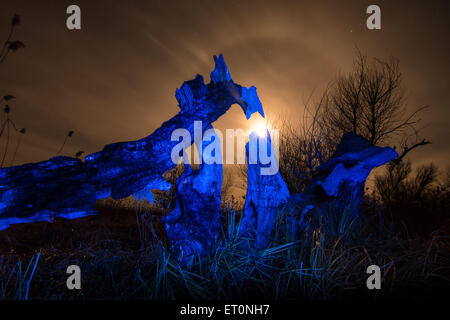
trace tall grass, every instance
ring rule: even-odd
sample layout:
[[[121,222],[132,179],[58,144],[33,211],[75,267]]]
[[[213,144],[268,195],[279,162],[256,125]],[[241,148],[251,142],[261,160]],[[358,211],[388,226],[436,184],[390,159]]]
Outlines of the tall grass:
[[[260,251],[253,249],[254,240],[243,237],[239,234],[240,221],[236,217],[236,211],[228,210],[227,224],[213,254],[208,257],[199,257],[188,269],[184,268],[163,247],[157,262],[157,272],[151,280],[153,290],[147,291],[151,298],[174,299],[178,298],[213,299],[241,299],[255,296],[267,299],[308,298],[324,299],[342,297],[342,294],[363,291],[368,294],[365,284],[367,276],[365,272],[368,266],[376,264],[381,267],[385,292],[392,292],[397,283],[408,281],[422,283],[433,278],[449,280],[439,276],[448,273],[448,256],[442,255],[441,246],[437,245],[437,237],[426,244],[418,244],[411,240],[401,240],[388,233],[381,239],[362,234],[366,231],[355,217],[350,218],[350,209],[339,215],[331,204],[326,208],[320,208],[314,214],[320,220],[314,229],[307,230],[294,241],[288,231],[285,221],[281,213],[274,230],[272,242],[268,248]],[[441,245],[448,246],[448,239],[440,236]]]
[[[31,283],[33,279],[41,253],[41,251],[35,255],[33,255],[29,261],[25,270],[21,269],[23,265],[21,259],[16,263],[10,271],[7,278],[5,279],[0,278],[0,282],[1,298],[3,300],[7,299],[10,300],[28,300],[29,296],[30,288]]]
[[[134,224],[129,227],[110,225],[92,224],[92,230],[84,230],[91,224],[80,224],[80,230],[86,231],[81,240],[77,239],[75,233],[66,245],[56,248],[52,244],[69,237],[65,229],[51,239],[52,246],[43,248],[41,263],[37,265],[40,254],[32,256],[24,273],[20,261],[15,262],[12,256],[0,255],[1,299],[28,299],[37,297],[47,299],[150,299],[157,300],[196,299],[200,300],[261,298],[266,299],[328,299],[392,297],[413,295],[426,296],[437,286],[449,286],[450,265],[449,242],[448,236],[437,233],[430,239],[410,239],[398,236],[388,228],[367,227],[374,222],[367,218],[357,222],[344,212],[339,215],[332,204],[312,211],[307,219],[308,227],[294,237],[289,232],[285,211],[280,212],[274,228],[270,244],[265,250],[256,250],[253,245],[254,239],[245,238],[239,233],[240,223],[240,211],[229,208],[225,213],[222,233],[215,249],[210,256],[196,257],[188,268],[180,264],[178,257],[173,256],[161,240],[160,219],[152,212],[143,210],[142,205],[135,202]],[[82,291],[69,291],[65,286],[65,270],[68,264],[78,264],[82,271]],[[382,290],[369,291],[366,287],[366,268],[373,264],[380,266],[382,273]],[[73,228],[77,221],[70,221],[68,228]]]

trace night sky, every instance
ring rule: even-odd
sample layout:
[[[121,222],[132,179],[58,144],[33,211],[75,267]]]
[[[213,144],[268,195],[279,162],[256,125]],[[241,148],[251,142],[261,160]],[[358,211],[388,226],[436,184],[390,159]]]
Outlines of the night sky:
[[[19,128],[26,127],[27,132],[14,164],[45,160],[56,154],[69,130],[76,131],[63,153],[72,156],[80,150],[90,153],[102,149],[105,144],[142,138],[151,133],[179,110],[174,95],[176,88],[199,73],[209,82],[209,74],[214,67],[213,55],[223,53],[234,81],[245,86],[255,85],[268,118],[281,114],[300,117],[305,99],[312,94],[320,94],[328,83],[340,72],[350,71],[356,46],[369,56],[385,59],[392,55],[399,58],[409,111],[425,105],[432,106],[422,116],[424,128],[422,135],[434,143],[412,152],[411,157],[415,162],[433,161],[444,168],[449,164],[450,90],[449,72],[450,2],[446,1],[246,1],[166,1],[36,1],[2,0],[0,6],[0,40],[6,39],[12,15],[21,14],[22,22],[14,38],[25,42],[26,48],[10,55],[0,67],[0,95],[11,94],[18,98],[11,101],[11,116]],[[235,106],[215,124],[219,128],[249,128],[239,106]],[[70,32],[66,27],[66,7],[71,4],[80,5],[82,13],[82,30]],[[381,6],[382,31],[371,31],[366,28],[366,9],[371,3]]]

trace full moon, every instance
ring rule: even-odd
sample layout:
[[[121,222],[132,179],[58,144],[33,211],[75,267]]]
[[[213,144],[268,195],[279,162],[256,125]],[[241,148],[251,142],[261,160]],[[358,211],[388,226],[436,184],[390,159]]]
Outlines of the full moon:
[[[264,122],[259,122],[254,126],[253,131],[257,133],[258,136],[263,137],[266,135],[267,126],[266,125]]]

